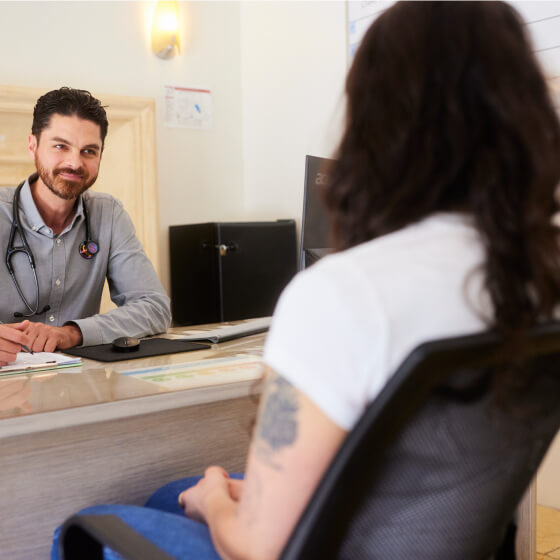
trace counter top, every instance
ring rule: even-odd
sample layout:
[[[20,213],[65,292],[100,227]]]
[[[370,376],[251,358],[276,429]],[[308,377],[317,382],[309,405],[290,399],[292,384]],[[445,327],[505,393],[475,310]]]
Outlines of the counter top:
[[[18,435],[39,432],[63,427],[109,420],[186,406],[246,396],[255,390],[262,373],[260,358],[266,334],[262,333],[215,345],[209,349],[108,363],[84,359],[82,366],[0,378],[0,439]],[[173,338],[186,328],[170,329],[166,337]],[[163,373],[159,377],[146,371]],[[177,375],[183,369],[188,371]]]

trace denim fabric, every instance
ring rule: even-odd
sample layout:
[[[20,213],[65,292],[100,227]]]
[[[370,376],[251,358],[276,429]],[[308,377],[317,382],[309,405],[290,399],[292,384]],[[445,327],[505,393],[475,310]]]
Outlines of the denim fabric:
[[[145,506],[107,505],[94,506],[80,511],[79,514],[113,514],[118,516],[137,531],[178,560],[219,560],[219,556],[213,547],[207,526],[187,518],[177,502],[179,493],[196,484],[201,477],[189,477],[169,483],[158,490],[148,499]],[[51,554],[51,560],[59,560],[58,546],[60,527],[54,532]],[[104,560],[121,560],[122,557],[109,549],[104,548]],[[244,478],[239,474],[231,474],[231,478]]]

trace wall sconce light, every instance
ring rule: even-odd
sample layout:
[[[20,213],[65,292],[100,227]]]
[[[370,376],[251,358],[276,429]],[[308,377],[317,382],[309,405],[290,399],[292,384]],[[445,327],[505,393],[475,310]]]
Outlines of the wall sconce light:
[[[173,57],[176,54],[180,53],[179,30],[178,5],[177,0],[158,0],[154,12],[152,22],[151,39],[152,51],[159,57],[165,59]]]

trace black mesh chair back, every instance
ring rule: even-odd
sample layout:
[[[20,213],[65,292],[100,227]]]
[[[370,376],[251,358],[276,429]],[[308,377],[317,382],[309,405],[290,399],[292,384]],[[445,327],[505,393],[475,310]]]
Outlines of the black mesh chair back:
[[[510,520],[560,425],[560,323],[537,326],[531,333],[525,349],[531,381],[509,410],[496,405],[492,392],[490,371],[502,360],[502,346],[498,334],[490,332],[429,342],[421,345],[409,355],[345,440],[302,515],[281,556],[282,560],[374,559],[413,558],[417,560],[481,560],[514,558]],[[65,523],[60,548],[67,547],[65,560],[84,559],[82,542],[87,542],[88,551],[94,551],[91,539],[108,545],[127,559],[159,558],[132,538],[130,528],[113,516],[74,516]],[[101,558],[99,549],[90,558]]]
[[[532,382],[518,397],[510,410],[497,406],[492,394],[490,370],[503,359],[499,336],[490,332],[424,343],[410,354],[346,439],[307,507],[283,552],[282,559],[335,558],[352,560],[392,558],[486,560],[504,552],[503,541],[514,513],[560,425],[560,324],[542,325],[532,331],[526,349]],[[507,555],[514,558],[514,548],[509,541]]]

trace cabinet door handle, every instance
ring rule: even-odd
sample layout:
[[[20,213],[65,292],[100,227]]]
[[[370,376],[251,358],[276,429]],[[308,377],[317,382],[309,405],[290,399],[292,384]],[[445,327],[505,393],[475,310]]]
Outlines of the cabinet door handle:
[[[232,242],[228,242],[219,244],[214,244],[203,242],[203,248],[214,248],[218,250],[220,256],[226,256],[229,252],[234,252],[238,249],[237,244]]]

